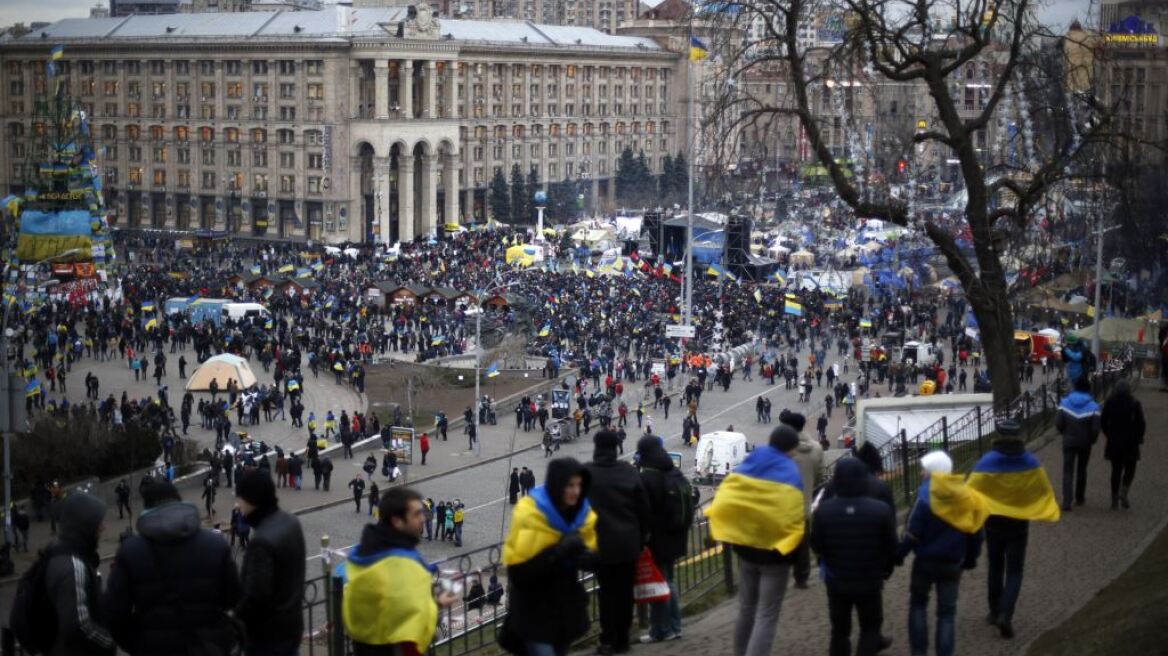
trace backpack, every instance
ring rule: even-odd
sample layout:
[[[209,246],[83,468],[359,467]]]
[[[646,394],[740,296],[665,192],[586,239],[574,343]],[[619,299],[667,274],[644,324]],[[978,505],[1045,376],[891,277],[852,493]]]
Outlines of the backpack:
[[[33,654],[46,653],[53,645],[57,632],[57,614],[48,590],[46,577],[48,565],[51,558],[62,553],[56,549],[45,549],[40,552],[33,566],[20,577],[13,601],[9,619],[9,625],[17,641],[26,652]]]
[[[693,500],[691,484],[680,470],[675,468],[663,473],[663,502],[664,528],[671,532],[680,532],[688,529],[692,524],[695,510]]]

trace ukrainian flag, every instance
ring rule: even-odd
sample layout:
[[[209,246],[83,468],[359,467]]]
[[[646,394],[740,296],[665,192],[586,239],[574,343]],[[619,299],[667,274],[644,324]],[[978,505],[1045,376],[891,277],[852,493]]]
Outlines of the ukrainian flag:
[[[992,450],[982,457],[974,467],[968,478],[968,486],[984,497],[989,513],[1016,519],[1054,522],[1060,519],[1060,510],[1046,472],[1036,457],[1028,451],[1014,456]]]
[[[337,567],[335,574],[344,582],[342,617],[346,630],[354,641],[370,644],[412,643],[420,653],[427,651],[436,629],[438,618],[438,608],[431,592],[435,567],[426,563],[416,550],[395,548],[368,555],[355,553]]]
[[[550,332],[550,324],[545,324],[540,330],[538,334],[539,337],[545,337],[549,336]]]
[[[690,62],[697,62],[708,58],[709,53],[707,48],[700,40],[693,36],[690,39],[689,56]]]
[[[753,295],[755,299],[758,303],[762,303],[763,299],[763,298],[762,294],[760,290],[756,288]]]
[[[262,270],[260,266],[256,265],[251,267],[250,268],[250,273],[253,275],[260,275]]]
[[[444,336],[439,335],[433,338],[431,342],[432,346],[438,346],[444,344]]]
[[[300,385],[297,379],[290,379],[287,384],[287,391],[291,393],[291,392],[295,392],[300,390]]]
[[[158,327],[158,319],[151,319],[145,324],[145,328],[147,331],[155,329]]]
[[[39,395],[41,392],[41,386],[38,378],[34,378],[26,384],[25,391],[26,397],[33,397]]]
[[[710,532],[713,539],[732,544],[789,554],[795,550],[803,539],[805,528],[805,510],[801,479],[798,467],[792,459],[768,444],[754,449],[738,467],[718,487],[711,505],[705,512],[710,522]]]
[[[311,277],[313,274],[311,270],[307,268],[302,268],[297,270],[296,275],[297,278],[304,278]]]
[[[495,363],[490,364],[486,371],[486,375],[489,379],[499,375],[499,365],[496,361]]]
[[[513,566],[527,562],[545,550],[557,544],[563,535],[577,531],[589,550],[596,551],[598,547],[596,530],[597,516],[591,509],[588,500],[584,499],[575,517],[567,521],[555,507],[544,485],[535,488],[529,496],[522,498],[513,510],[510,530],[504,543],[502,557],[504,566]]]
[[[785,277],[781,271],[776,270],[772,275],[772,278],[777,281],[781,285],[785,285]]]
[[[871,320],[867,319],[861,319],[859,322],[859,328],[872,328],[872,324]]]
[[[289,273],[294,271],[295,267],[291,264],[287,264],[280,267],[278,270],[279,273]]]
[[[969,534],[975,533],[981,529],[990,514],[984,496],[965,483],[963,476],[958,474],[934,474],[929,475],[918,491],[918,504],[923,504],[937,517],[957,530]]]
[[[267,330],[272,330],[274,327],[274,321],[271,319],[267,319],[265,323],[264,328]]]
[[[790,300],[785,300],[784,313],[799,317],[803,317],[803,307],[800,303]]]
[[[56,45],[50,50],[51,59],[55,61],[63,59],[65,49],[64,45]]]
[[[144,313],[154,312],[156,308],[155,304],[152,302],[144,302],[141,306],[141,311]]]

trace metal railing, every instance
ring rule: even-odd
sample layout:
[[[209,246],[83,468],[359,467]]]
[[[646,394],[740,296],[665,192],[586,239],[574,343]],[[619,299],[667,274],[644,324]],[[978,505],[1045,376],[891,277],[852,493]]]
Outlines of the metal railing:
[[[1067,390],[1066,380],[1060,378],[1051,383],[1045,383],[1032,390],[1027,390],[1010,402],[996,406],[991,410],[977,407],[954,419],[944,417],[913,436],[909,436],[906,429],[901,429],[897,437],[878,448],[884,471],[882,478],[889,484],[898,502],[910,507],[922,481],[918,462],[921,456],[933,450],[945,450],[953,458],[955,471],[967,470],[990,448],[998,424],[1006,420],[1016,421],[1026,442],[1043,434],[1053,423],[1061,400]],[[1094,396],[1102,401],[1118,380],[1130,375],[1130,365],[1120,361],[1108,361],[1092,379]],[[835,462],[828,467],[827,478],[831,477]]]
[[[508,589],[501,544],[494,544],[432,563],[437,567],[436,579],[462,584],[463,598],[440,613],[434,641],[427,653],[437,656],[460,656],[474,653],[496,645],[496,631],[507,614]],[[322,538],[325,564],[321,574],[306,581],[304,603],[306,630],[300,653],[309,655],[348,656],[352,653],[351,643],[342,628],[343,584],[332,575],[332,569],[343,555],[343,551],[329,551],[327,538]],[[709,533],[709,525],[701,511],[709,504],[708,500],[696,510],[694,523],[688,533],[686,555],[675,563],[674,583],[684,604],[688,604],[719,588],[732,592],[734,588],[734,573],[731,551],[714,542]],[[588,610],[591,630],[581,640],[592,638],[599,629],[598,587],[592,574],[584,572],[579,577],[589,597]],[[504,595],[494,604],[489,597],[487,582],[494,575],[503,587]],[[483,582],[483,596],[471,597],[468,593],[475,580]]]

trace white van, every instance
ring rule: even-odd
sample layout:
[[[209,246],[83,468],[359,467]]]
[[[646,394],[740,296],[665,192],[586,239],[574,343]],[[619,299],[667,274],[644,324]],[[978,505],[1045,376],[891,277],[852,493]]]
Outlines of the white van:
[[[700,436],[695,453],[694,481],[698,483],[711,484],[721,480],[744,460],[751,447],[745,435],[737,432],[723,431],[717,431]]]
[[[248,318],[267,319],[271,314],[263,304],[248,302],[246,303],[226,303],[222,309],[222,317],[226,319],[231,319],[235,321],[239,321]]]
[[[933,344],[914,341],[909,341],[904,344],[902,350],[902,362],[911,362],[921,366],[931,366],[937,362],[937,353]]]

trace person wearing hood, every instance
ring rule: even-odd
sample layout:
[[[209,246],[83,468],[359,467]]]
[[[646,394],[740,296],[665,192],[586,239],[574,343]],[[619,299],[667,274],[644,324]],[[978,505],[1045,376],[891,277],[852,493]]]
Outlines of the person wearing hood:
[[[881,637],[883,615],[882,592],[883,583],[892,573],[896,557],[897,542],[894,510],[883,502],[870,496],[869,479],[871,475],[866,465],[858,459],[848,457],[837,462],[833,479],[837,496],[820,502],[813,516],[814,531],[811,536],[811,547],[821,559],[823,576],[827,589],[831,629],[830,655],[847,656],[851,653],[850,639],[853,607],[859,616],[860,635],[856,653],[861,656],[869,656],[890,647],[891,641]]]
[[[1073,510],[1072,502],[1080,506],[1084,504],[1087,479],[1087,470],[1092,448],[1098,437],[1101,429],[1100,408],[1090,394],[1090,382],[1085,376],[1074,381],[1074,389],[1061,401],[1056,420],[1056,428],[1062,437],[1063,460],[1062,497],[1062,511]]]
[[[1131,507],[1128,498],[1146,429],[1145,419],[1141,403],[1132,395],[1129,383],[1125,380],[1119,380],[1112,394],[1104,404],[1101,415],[1101,428],[1106,437],[1104,456],[1111,464],[1111,509],[1115,510],[1121,505],[1125,510]]]
[[[802,482],[802,489],[806,514],[810,518],[812,497],[825,478],[824,456],[822,446],[805,433],[806,417],[800,413],[784,410],[780,415],[780,423],[788,426],[798,433],[799,445],[791,456],[798,466]],[[794,566],[792,572],[796,588],[807,589],[811,573],[810,550],[807,535],[796,552]]]
[[[500,644],[511,653],[526,656],[564,656],[572,643],[587,632],[589,624],[589,598],[578,578],[578,569],[592,561],[597,545],[598,519],[589,502],[592,481],[589,470],[572,458],[558,458],[549,462],[544,485],[535,487],[531,495],[521,499],[513,511],[511,526],[503,548],[503,562],[507,569],[509,608],[500,637]]]
[[[198,508],[194,504],[184,503],[173,484],[165,481],[151,484],[143,492],[144,511],[137,521],[138,534],[127,538],[118,549],[103,600],[103,607],[113,636],[122,650],[134,656],[167,656],[174,653],[177,645],[196,643],[227,653],[238,640],[224,613],[234,607],[240,595],[240,584],[237,569],[227,542],[210,530],[201,528]]]
[[[968,532],[955,526],[938,514],[947,510],[933,505],[933,479],[951,477],[953,465],[951,458],[943,451],[934,451],[921,458],[921,466],[926,475],[907,518],[906,529],[897,550],[897,564],[901,563],[910,551],[914,553],[910,582],[909,640],[912,654],[926,654],[928,650],[928,605],[930,590],[936,587],[937,603],[936,656],[952,656],[955,652],[955,619],[961,571],[974,569],[982,546],[983,532],[979,525]],[[955,514],[971,517],[973,511]]]
[[[342,616],[346,629],[353,641],[353,656],[413,656],[425,653],[432,640],[438,618],[438,606],[450,606],[458,597],[445,590],[435,599],[432,589],[433,568],[423,560],[417,549],[425,524],[422,496],[410,488],[392,487],[384,493],[378,503],[378,522],[364,526],[359,544],[338,571],[344,581]]]
[[[599,554],[595,572],[600,588],[598,603],[601,628],[598,653],[623,653],[628,651],[634,601],[633,590],[637,562],[650,530],[650,505],[641,477],[631,465],[618,459],[619,436],[611,430],[601,430],[594,436],[594,459],[587,466],[592,483],[588,498],[598,517]]]
[[[674,583],[674,562],[685,555],[689,530],[688,526],[679,529],[672,524],[667,503],[667,495],[670,489],[667,485],[667,477],[681,477],[684,484],[684,475],[675,467],[672,459],[665,450],[658,436],[642,437],[636,445],[642,480],[649,502],[650,512],[648,545],[655,564],[670,587],[670,598],[666,601],[653,603],[650,607],[650,632],[641,638],[642,643],[681,639],[681,618],[677,587]]]
[[[878,448],[866,440],[855,452],[855,458],[865,465],[868,474],[866,478],[867,484],[866,496],[882,501],[896,514],[896,505],[891,488],[879,477],[884,474],[883,459]],[[836,482],[833,476],[824,486],[820,503],[837,495]]]
[[[259,470],[243,475],[236,485],[236,503],[252,531],[241,569],[242,595],[235,608],[235,617],[244,623],[246,630],[245,655],[250,656],[293,656],[298,653],[303,627],[302,598],[306,565],[306,550],[303,533],[298,518],[279,509],[274,484],[270,476]]]
[[[56,612],[56,636],[46,656],[112,656],[115,652],[115,641],[102,621],[101,586],[97,545],[103,528],[106,505],[98,498],[85,492],[74,492],[64,499],[54,511],[58,513],[58,535],[46,551],[48,560],[45,576],[46,587]]]

